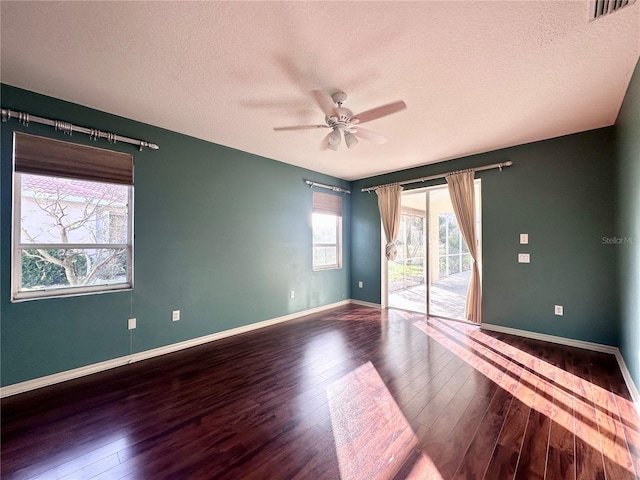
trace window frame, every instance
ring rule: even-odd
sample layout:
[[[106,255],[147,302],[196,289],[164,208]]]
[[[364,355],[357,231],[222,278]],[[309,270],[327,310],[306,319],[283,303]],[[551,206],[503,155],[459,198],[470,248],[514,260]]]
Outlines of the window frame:
[[[22,200],[22,175],[30,173],[16,171],[14,159],[12,170],[12,198],[11,249],[11,302],[15,303],[32,300],[55,298],[62,298],[85,295],[132,290],[134,285],[134,185],[116,184],[127,187],[127,204],[126,208],[128,221],[126,229],[127,237],[127,244],[117,243],[21,243],[21,232],[22,220],[21,216]],[[58,249],[124,249],[127,257],[126,280],[122,282],[107,284],[80,286],[52,286],[39,288],[35,290],[22,290],[22,251],[35,248]],[[78,177],[59,175],[48,175],[52,178],[73,179]],[[106,184],[112,184],[112,182],[90,179],[84,181]],[[15,132],[14,134],[14,158],[15,153]],[[30,175],[44,175],[36,173]]]

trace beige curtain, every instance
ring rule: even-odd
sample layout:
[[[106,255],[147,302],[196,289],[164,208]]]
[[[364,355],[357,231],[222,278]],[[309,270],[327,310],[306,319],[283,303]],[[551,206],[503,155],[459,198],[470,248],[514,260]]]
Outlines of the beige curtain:
[[[478,259],[479,255],[476,228],[476,217],[474,183],[474,170],[467,170],[460,172],[454,172],[446,176],[449,192],[455,214],[462,236],[468,247],[472,260],[472,273],[467,294],[465,317],[472,322],[481,323],[481,314],[482,294]]]
[[[391,186],[380,187],[375,190],[378,197],[378,204],[387,242],[385,250],[386,258],[391,261],[395,260],[397,248],[396,243],[398,236],[400,227],[401,205],[401,193],[403,189],[401,185],[389,185]]]

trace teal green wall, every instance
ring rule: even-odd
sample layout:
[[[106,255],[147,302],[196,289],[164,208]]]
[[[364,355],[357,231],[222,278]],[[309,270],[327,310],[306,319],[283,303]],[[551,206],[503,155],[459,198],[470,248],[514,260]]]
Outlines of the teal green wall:
[[[492,324],[616,346],[619,340],[616,270],[617,252],[615,247],[603,244],[602,238],[615,236],[614,193],[615,169],[615,137],[613,128],[606,128],[398,172],[354,182],[352,198],[352,298],[380,304],[380,225],[376,195],[359,192],[364,187],[510,160],[515,164],[507,169],[478,172],[477,177],[482,178],[483,298],[483,321]],[[531,253],[531,264],[517,264],[517,252]],[[519,246],[519,233],[529,233],[529,246]],[[564,316],[554,316],[554,304],[564,305]],[[364,289],[358,289],[358,281],[364,281]],[[423,186],[418,184],[406,188]]]
[[[622,334],[620,349],[636,385],[640,385],[640,63],[638,63],[626,94],[616,125],[618,156],[618,181],[617,186],[618,202],[618,226],[615,234],[621,238],[630,239],[631,243],[624,243],[618,246],[620,254],[620,293]]]
[[[10,304],[11,160],[12,131],[17,130],[94,145],[83,135],[68,137],[33,123],[26,128],[14,120],[1,125],[0,204],[1,382],[3,386],[348,299],[380,303],[380,227],[376,195],[359,192],[362,187],[510,160],[514,167],[477,173],[482,180],[484,322],[508,327],[619,346],[636,382],[640,383],[640,149],[640,74],[637,67],[616,126],[387,174],[351,183],[2,84],[2,106],[159,143],[159,152],[116,143],[112,148],[135,154],[135,287],[132,291]],[[311,191],[302,181],[308,179],[352,189],[353,195],[344,197],[344,268],[336,271],[311,272]],[[602,237],[632,238],[633,244],[605,245]],[[517,252],[531,252],[532,264],[517,264]],[[129,316],[138,318],[138,328],[130,333],[125,327]],[[519,232],[531,235],[528,247],[518,245]],[[564,304],[565,316],[553,316],[553,304]],[[170,322],[172,309],[181,309],[182,321]],[[289,300],[290,289],[296,290],[296,299]]]
[[[0,197],[1,201],[0,285],[2,385],[8,385],[122,356],[344,300],[350,298],[350,228],[344,228],[344,266],[341,270],[312,272],[311,225],[312,194],[304,179],[350,187],[349,182],[44,96],[2,84],[2,106],[158,143],[160,150],[138,150],[132,146],[118,143],[111,148],[133,153],[135,160],[135,286],[134,291],[14,303],[10,303],[11,163],[12,132],[16,130],[109,148],[107,141],[91,142],[81,133],[69,137],[33,122],[28,128],[13,120],[1,125]],[[344,197],[345,226],[350,224],[350,197]],[[136,316],[139,327],[130,333],[127,329],[127,318]],[[171,310],[181,309],[181,321],[171,322]],[[295,300],[289,299],[289,290],[296,290]]]

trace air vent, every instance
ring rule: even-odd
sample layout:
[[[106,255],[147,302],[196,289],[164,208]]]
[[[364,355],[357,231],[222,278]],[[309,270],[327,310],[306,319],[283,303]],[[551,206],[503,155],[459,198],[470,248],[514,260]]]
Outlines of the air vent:
[[[634,3],[637,0],[592,0],[590,3],[590,19],[593,20],[597,19],[603,16],[614,12]]]

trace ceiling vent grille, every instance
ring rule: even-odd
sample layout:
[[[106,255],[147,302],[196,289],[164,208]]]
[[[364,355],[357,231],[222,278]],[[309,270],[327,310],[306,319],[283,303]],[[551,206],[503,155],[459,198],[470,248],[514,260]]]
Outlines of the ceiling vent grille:
[[[614,12],[634,3],[637,0],[592,0],[591,4],[590,13],[590,19],[593,20],[597,19],[603,16]]]

